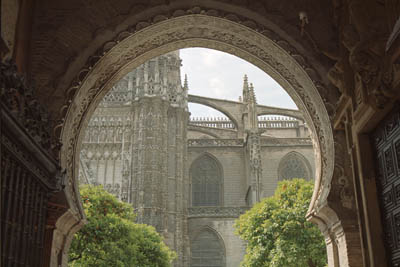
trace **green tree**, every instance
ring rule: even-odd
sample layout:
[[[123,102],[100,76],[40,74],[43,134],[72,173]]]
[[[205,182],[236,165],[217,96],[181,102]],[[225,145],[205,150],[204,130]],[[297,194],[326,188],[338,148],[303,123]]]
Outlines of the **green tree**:
[[[247,241],[247,248],[245,257],[240,266],[249,267],[259,267],[263,266],[280,267],[297,267],[301,266],[318,267],[326,266],[327,262],[326,255],[326,249],[323,237],[316,225],[306,221],[305,216],[312,196],[313,188],[313,183],[300,179],[292,179],[294,180],[280,182],[273,196],[265,199],[255,205],[238,219],[235,224],[236,232],[241,238]]]
[[[95,187],[85,185],[81,187],[80,190],[84,209],[87,216],[88,223],[76,234],[72,242],[69,255],[69,260],[70,266],[77,267],[89,267],[93,266],[100,267],[105,266],[109,267],[146,266],[160,266],[158,267],[170,266],[170,264],[175,257],[175,253],[168,248],[164,243],[161,237],[152,226],[134,223],[135,216],[131,206],[118,200],[112,195],[108,193],[101,186]]]

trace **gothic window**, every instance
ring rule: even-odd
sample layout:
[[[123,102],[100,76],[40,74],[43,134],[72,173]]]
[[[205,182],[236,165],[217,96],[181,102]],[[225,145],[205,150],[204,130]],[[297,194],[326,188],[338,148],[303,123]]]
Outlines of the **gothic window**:
[[[214,231],[207,229],[203,229],[191,243],[191,267],[223,267],[225,255],[223,246],[220,241],[220,239]]]
[[[279,165],[278,174],[278,179],[280,180],[284,180],[296,178],[302,178],[308,180],[309,180],[311,176],[311,172],[308,161],[307,160],[304,156],[299,153],[295,152],[291,152],[289,153],[283,157]]]
[[[221,205],[222,187],[222,174],[220,169],[216,160],[209,156],[205,155],[197,159],[192,165],[190,171],[192,182],[192,206],[217,206]]]

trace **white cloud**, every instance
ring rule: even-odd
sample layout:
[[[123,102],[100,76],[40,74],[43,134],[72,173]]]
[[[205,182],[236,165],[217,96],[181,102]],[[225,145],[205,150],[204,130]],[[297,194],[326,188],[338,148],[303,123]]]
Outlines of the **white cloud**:
[[[221,98],[225,98],[224,97],[226,93],[225,83],[219,78],[217,77],[212,77],[209,81],[209,86],[211,90],[213,97]]]
[[[189,91],[190,94],[231,100],[237,101],[242,92],[243,80],[244,73],[248,75],[249,81],[253,83],[256,93],[258,104],[296,109],[296,106],[284,89],[267,74],[255,66],[235,56],[229,54],[214,50],[202,48],[188,48],[180,51],[183,66],[181,67],[182,76],[188,73]],[[205,110],[201,111],[201,107],[191,110],[193,116],[208,116],[209,112]]]
[[[202,49],[201,53],[202,57],[202,61],[205,66],[210,67],[218,67],[218,63],[223,55],[224,57],[223,53],[215,50],[207,49]]]

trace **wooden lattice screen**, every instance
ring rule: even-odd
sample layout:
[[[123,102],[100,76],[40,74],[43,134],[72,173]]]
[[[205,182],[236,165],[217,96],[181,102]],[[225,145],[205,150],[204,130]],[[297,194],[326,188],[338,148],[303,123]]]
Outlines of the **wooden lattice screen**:
[[[398,107],[386,117],[381,124],[375,131],[373,135],[373,142],[375,147],[377,167],[377,185],[382,215],[383,226],[385,234],[385,243],[388,254],[388,258],[390,262],[390,266],[400,266],[400,111]]]
[[[17,73],[15,65],[11,62],[6,63],[2,62],[0,66],[1,111],[0,122],[1,151],[0,156],[1,168],[0,172],[1,178],[1,266],[21,266],[44,267],[49,266],[49,262],[51,250],[52,235],[56,220],[68,207],[58,204],[58,198],[55,202],[56,192],[62,192],[62,177],[58,163],[53,153],[50,135],[45,128],[48,123],[38,102],[34,99],[32,90],[25,86],[23,78]]]

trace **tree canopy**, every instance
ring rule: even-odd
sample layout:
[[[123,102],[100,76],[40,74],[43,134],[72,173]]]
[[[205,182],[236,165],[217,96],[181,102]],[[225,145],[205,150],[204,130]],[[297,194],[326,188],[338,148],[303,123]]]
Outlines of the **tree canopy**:
[[[240,237],[248,242],[245,258],[242,262],[242,266],[247,267],[259,267],[263,266],[278,267],[296,267],[300,266],[319,267],[326,266],[327,262],[326,255],[326,249],[323,237],[316,225],[306,221],[305,216],[312,196],[313,188],[313,183],[300,179],[293,179],[280,182],[273,196],[264,199],[255,205],[238,219],[235,224],[236,232]]]
[[[134,266],[156,266],[160,267],[169,266],[172,261],[175,257],[175,253],[168,248],[164,243],[161,237],[152,226],[134,223],[135,216],[132,208],[129,204],[121,202],[112,195],[108,193],[100,186],[95,187],[84,185],[80,190],[84,209],[87,216],[88,223],[76,234],[72,242],[69,255],[69,260],[70,266],[79,267],[89,267],[94,266],[98,267],[107,266],[119,267]]]

